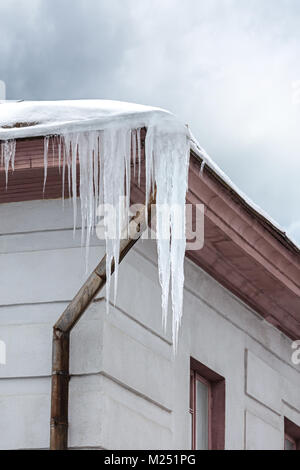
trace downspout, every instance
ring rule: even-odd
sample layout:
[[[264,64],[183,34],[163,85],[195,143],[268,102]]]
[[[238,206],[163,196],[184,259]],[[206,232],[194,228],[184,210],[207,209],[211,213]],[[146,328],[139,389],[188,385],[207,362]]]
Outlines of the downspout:
[[[95,297],[106,283],[106,256],[104,256],[101,261],[90,276],[53,327],[52,364],[51,414],[50,431],[50,450],[65,450],[68,446],[68,411],[69,381],[70,380],[69,367],[70,334],[73,328],[79,320]],[[148,226],[147,219],[147,213],[149,222],[151,215],[151,206],[155,201],[151,197],[147,212],[145,207],[132,218],[128,227],[128,238],[121,239],[120,244],[120,257],[119,262],[121,262],[129,251],[139,239]],[[114,261],[112,262],[111,271],[113,273],[115,269]]]

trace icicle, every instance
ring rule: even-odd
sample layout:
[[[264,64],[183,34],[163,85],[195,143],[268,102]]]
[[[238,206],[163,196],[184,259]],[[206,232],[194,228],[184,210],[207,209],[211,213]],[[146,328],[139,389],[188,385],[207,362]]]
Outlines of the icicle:
[[[104,204],[112,213],[106,217],[105,224],[106,242],[107,264],[107,283],[106,287],[107,303],[107,312],[109,307],[111,275],[110,268],[113,258],[115,262],[115,299],[116,299],[119,265],[119,253],[123,216],[124,211],[122,202],[125,196],[124,183],[124,178],[126,175],[127,198],[130,198],[130,187],[129,170],[126,174],[126,167],[130,161],[130,129],[117,129],[105,130],[103,134],[103,150],[102,154],[103,162],[103,188]],[[115,233],[111,235],[111,227],[115,226]],[[110,219],[113,223],[109,226]]]
[[[58,160],[59,174],[61,171],[61,147],[62,139],[60,135],[58,138]]]
[[[186,222],[185,209],[185,201],[187,189],[189,158],[190,152],[188,142],[184,143],[181,139],[175,139],[173,155],[173,169],[172,200],[171,225],[172,238],[171,247],[171,271],[172,293],[172,309],[173,317],[172,326],[173,330],[174,352],[176,352],[178,340],[179,329],[181,324],[183,300],[184,276],[185,243],[181,240],[185,240],[185,226]]]
[[[53,136],[51,140],[52,140],[52,165],[54,168],[55,164],[55,136]]]
[[[137,139],[138,157],[138,185],[140,188],[141,170],[141,140],[140,129],[137,129]]]
[[[10,152],[10,158],[12,171],[14,172],[15,168],[15,161],[16,145],[16,141],[14,140],[9,144],[11,145]]]
[[[62,177],[62,203],[64,208],[65,192],[65,167],[66,153],[64,141],[63,137],[61,135],[61,138],[60,143],[61,143],[60,147],[60,151],[64,152],[63,153],[63,160]]]
[[[5,172],[6,185],[6,189],[7,189],[8,181],[8,177],[9,167],[11,167],[12,171],[14,171],[15,165],[16,142],[15,140],[14,140],[8,140],[10,141],[5,141],[1,143],[1,166],[4,166]]]
[[[146,219],[148,218],[148,214],[147,212],[149,201],[150,193],[152,185],[153,163],[153,150],[154,138],[155,128],[153,127],[149,127],[147,131],[145,145],[145,164],[146,186],[146,198],[145,202],[146,208]]]
[[[94,195],[95,199],[94,212],[93,216],[94,220],[93,229],[96,222],[97,213],[97,209],[99,205],[99,147],[98,149],[99,138],[97,132],[94,137],[95,137],[95,141],[93,147],[93,175]]]
[[[75,236],[75,232],[77,221],[77,162],[77,136],[73,141],[72,134],[67,134],[62,137],[60,137],[60,141],[58,143],[58,150],[59,166],[60,168],[61,156],[61,146],[63,141],[64,158],[63,159],[62,186],[63,198],[64,201],[65,183],[65,161],[67,161],[69,173],[68,173],[69,193],[72,197],[73,209],[73,236]],[[70,173],[72,171],[72,176]]]
[[[69,146],[65,145],[66,149],[66,158],[67,166],[68,184],[68,190],[69,198],[71,198],[71,159],[70,155],[71,151],[71,145],[69,141]]]
[[[129,215],[130,205],[130,199],[131,177],[131,163],[132,141],[132,134],[131,130],[127,130],[124,135],[125,141],[125,155],[124,153],[125,161],[125,171],[126,187],[125,208],[125,216]],[[128,229],[128,224],[126,224],[126,229]],[[122,213],[123,215],[123,211],[122,209]],[[122,226],[120,229],[122,230]],[[127,235],[128,237],[128,233],[127,231]]]
[[[168,310],[169,288],[171,279],[173,343],[175,352],[177,347],[179,327],[181,322],[182,312],[184,275],[183,271],[185,251],[185,200],[187,188],[187,175],[189,152],[189,142],[186,136],[179,134],[167,134],[156,128],[148,129],[146,139],[146,188],[148,192],[146,199],[148,200],[153,170],[157,190],[156,203],[157,225],[157,240],[159,275],[162,292],[162,319],[164,328],[166,328]]]
[[[44,194],[45,190],[47,178],[48,162],[48,154],[49,142],[49,138],[47,135],[44,139],[44,178],[43,191]]]
[[[94,196],[94,189],[93,184],[94,180],[93,169],[93,153],[95,146],[95,134],[96,133],[92,132],[88,134],[88,141],[86,158],[87,160],[87,168],[88,188],[88,192],[87,197],[88,195],[87,210],[87,225],[86,248],[86,270],[88,270],[89,249],[90,243],[90,239],[94,222],[94,218],[95,210],[94,205],[95,201]]]
[[[132,152],[131,157],[133,165],[133,176],[135,180],[136,178],[136,132],[134,129],[131,133],[131,146]]]

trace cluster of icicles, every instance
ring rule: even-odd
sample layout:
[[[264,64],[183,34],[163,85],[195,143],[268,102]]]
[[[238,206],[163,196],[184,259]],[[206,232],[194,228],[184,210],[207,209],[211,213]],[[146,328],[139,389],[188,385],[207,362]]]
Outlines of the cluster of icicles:
[[[91,234],[97,223],[97,209],[100,204],[108,204],[118,209],[121,198],[126,201],[124,210],[129,211],[131,176],[131,165],[133,165],[135,177],[140,184],[141,168],[141,129],[111,128],[107,130],[69,133],[58,136],[44,136],[44,188],[47,180],[48,157],[51,153],[51,142],[53,138],[58,147],[59,168],[62,168],[63,186],[67,171],[70,191],[73,200],[74,218],[74,230],[76,226],[77,206],[77,182],[79,182],[79,190],[82,224],[82,240],[86,245],[88,251]],[[152,190],[156,186],[156,233],[158,256],[159,278],[162,290],[162,318],[164,329],[167,324],[170,284],[171,286],[173,344],[176,351],[182,314],[184,275],[184,260],[186,243],[185,234],[185,205],[190,145],[189,137],[184,133],[165,131],[154,125],[147,128],[145,143],[146,207]],[[115,276],[115,298],[117,290],[118,268],[120,239],[122,230],[121,221],[123,217],[119,216],[115,239],[106,236],[107,274],[106,297],[108,306],[110,297],[111,277],[110,265],[114,257],[116,267]],[[9,167],[14,168],[16,140],[1,142],[1,163],[5,169],[7,181]],[[109,232],[109,227],[105,227],[105,233]],[[166,206],[172,209],[165,211]],[[172,237],[174,232],[178,235]]]

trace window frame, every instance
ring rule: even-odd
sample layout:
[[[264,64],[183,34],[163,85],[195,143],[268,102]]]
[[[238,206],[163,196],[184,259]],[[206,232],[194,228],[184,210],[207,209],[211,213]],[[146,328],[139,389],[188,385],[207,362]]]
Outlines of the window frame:
[[[197,379],[208,387],[208,450],[225,450],[225,378],[213,371],[203,364],[191,357],[190,362],[190,373],[189,377],[190,381],[189,406],[189,410],[191,418],[191,424],[190,428],[191,436],[191,443],[192,450],[196,450],[196,418],[197,414],[196,403],[196,387]]]
[[[285,417],[284,420],[284,450],[288,450],[286,448],[286,440],[293,444],[293,449],[291,450],[300,450],[300,426],[297,425]]]

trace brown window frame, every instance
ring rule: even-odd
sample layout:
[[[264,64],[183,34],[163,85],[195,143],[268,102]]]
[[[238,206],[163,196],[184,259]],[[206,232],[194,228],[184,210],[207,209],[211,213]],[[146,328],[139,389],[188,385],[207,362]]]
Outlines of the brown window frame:
[[[189,410],[191,415],[192,425],[192,429],[191,444],[192,450],[196,450],[196,419],[197,415],[196,400],[196,384],[198,380],[208,386],[208,450],[224,450],[225,446],[225,379],[221,376],[203,364],[191,357],[190,364],[190,405]]]
[[[292,443],[294,448],[293,450],[300,450],[300,426],[298,426],[287,418],[284,418],[284,428],[285,432],[284,441],[284,449],[287,450],[285,445],[285,441],[287,440]]]

